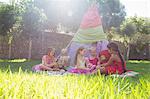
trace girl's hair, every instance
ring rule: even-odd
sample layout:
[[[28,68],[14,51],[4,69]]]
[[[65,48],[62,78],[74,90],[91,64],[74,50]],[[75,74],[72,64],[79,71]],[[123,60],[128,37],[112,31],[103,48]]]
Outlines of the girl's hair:
[[[92,51],[96,51],[96,47],[92,47],[88,50],[91,52]]]
[[[112,42],[108,44],[107,47],[108,49],[112,49],[114,51],[118,52],[120,60],[121,60],[122,64],[122,65],[124,72],[126,72],[125,65],[124,67],[125,63],[124,60],[119,49],[118,45],[116,43]]]
[[[55,48],[48,48],[47,51],[47,53],[54,51],[55,51]]]
[[[81,50],[82,52],[85,48],[84,47],[80,47],[77,51],[75,57],[74,64],[76,65],[77,63],[77,59],[80,52]]]
[[[61,51],[61,55],[64,56],[68,56],[67,49],[62,49]]]

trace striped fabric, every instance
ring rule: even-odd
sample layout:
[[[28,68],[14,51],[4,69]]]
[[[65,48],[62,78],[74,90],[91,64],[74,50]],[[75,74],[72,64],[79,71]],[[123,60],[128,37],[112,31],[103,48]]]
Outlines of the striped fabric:
[[[81,47],[83,47],[87,49],[90,47],[95,46],[94,44],[96,44],[97,54],[101,51],[104,50],[108,49],[107,48],[108,41],[107,40],[107,36],[103,31],[101,19],[101,17],[100,17],[98,9],[96,5],[92,5],[85,14],[80,25],[80,27],[77,32],[74,36],[69,46],[68,47],[68,54],[70,57],[70,65],[73,66],[75,65],[74,62],[75,57],[76,53],[77,50]],[[88,50],[85,56],[88,57],[89,57],[89,53]]]
[[[102,25],[101,20],[101,18],[98,11],[97,5],[91,5],[93,6],[89,7],[88,11],[86,12],[84,16],[80,25],[80,28],[85,29],[95,27]]]
[[[91,43],[99,41],[106,40],[107,38],[106,34],[103,32],[102,26],[99,26],[97,27],[85,29],[81,29],[81,27],[74,36],[74,39],[73,37],[72,41],[80,43]]]
[[[91,43],[99,41],[105,40],[107,39],[106,35],[103,30],[101,20],[101,18],[98,11],[97,5],[92,5],[85,14],[80,25],[80,27],[77,32],[74,36],[73,40],[72,41],[80,43]]]

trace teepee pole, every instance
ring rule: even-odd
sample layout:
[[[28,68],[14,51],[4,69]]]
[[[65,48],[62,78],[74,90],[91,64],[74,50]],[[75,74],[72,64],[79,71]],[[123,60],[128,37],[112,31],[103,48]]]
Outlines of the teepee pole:
[[[65,49],[68,49],[69,45],[70,46],[72,42],[72,40],[71,40],[68,45],[67,45]]]

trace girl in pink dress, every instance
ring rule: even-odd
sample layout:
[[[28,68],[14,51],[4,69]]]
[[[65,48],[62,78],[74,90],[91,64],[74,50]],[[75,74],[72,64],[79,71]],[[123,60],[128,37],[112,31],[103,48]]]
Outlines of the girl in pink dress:
[[[113,43],[109,43],[107,47],[108,47],[108,50],[111,55],[110,58],[107,63],[102,64],[96,68],[100,69],[100,72],[104,74],[115,74],[116,73],[121,74],[125,72],[126,72],[126,66],[125,61],[122,55],[121,54],[117,44],[112,42]]]
[[[56,62],[55,55],[55,49],[51,48],[49,48],[47,52],[47,55],[44,55],[42,58],[42,64],[40,64],[33,66],[32,70],[35,71],[44,71],[49,70],[47,71],[53,70],[57,70],[58,68],[56,67],[58,67]]]
[[[87,62],[88,64],[87,65],[88,67],[91,71],[92,73],[92,70],[96,69],[96,67],[98,64],[98,60],[97,56],[96,47],[92,47],[92,49],[91,47],[89,53],[90,51],[90,56],[91,57],[87,58]]]
[[[77,50],[77,51],[75,59],[74,63],[75,61],[75,67],[68,71],[68,72],[72,73],[81,74],[85,74],[89,72],[90,70],[87,66],[86,58],[84,57],[85,53],[85,48],[81,47]]]

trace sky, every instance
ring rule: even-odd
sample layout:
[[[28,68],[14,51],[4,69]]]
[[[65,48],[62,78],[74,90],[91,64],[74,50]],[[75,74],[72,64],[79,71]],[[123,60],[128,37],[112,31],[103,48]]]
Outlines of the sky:
[[[132,16],[136,16],[134,15],[145,17],[150,17],[150,0],[120,0],[123,5],[125,5],[125,9],[127,13],[127,17]],[[5,2],[9,2],[9,0],[0,0],[0,1]]]
[[[125,5],[125,9],[127,13],[127,16],[134,16],[135,15],[145,17],[150,17],[150,0],[120,0],[123,5]]]

